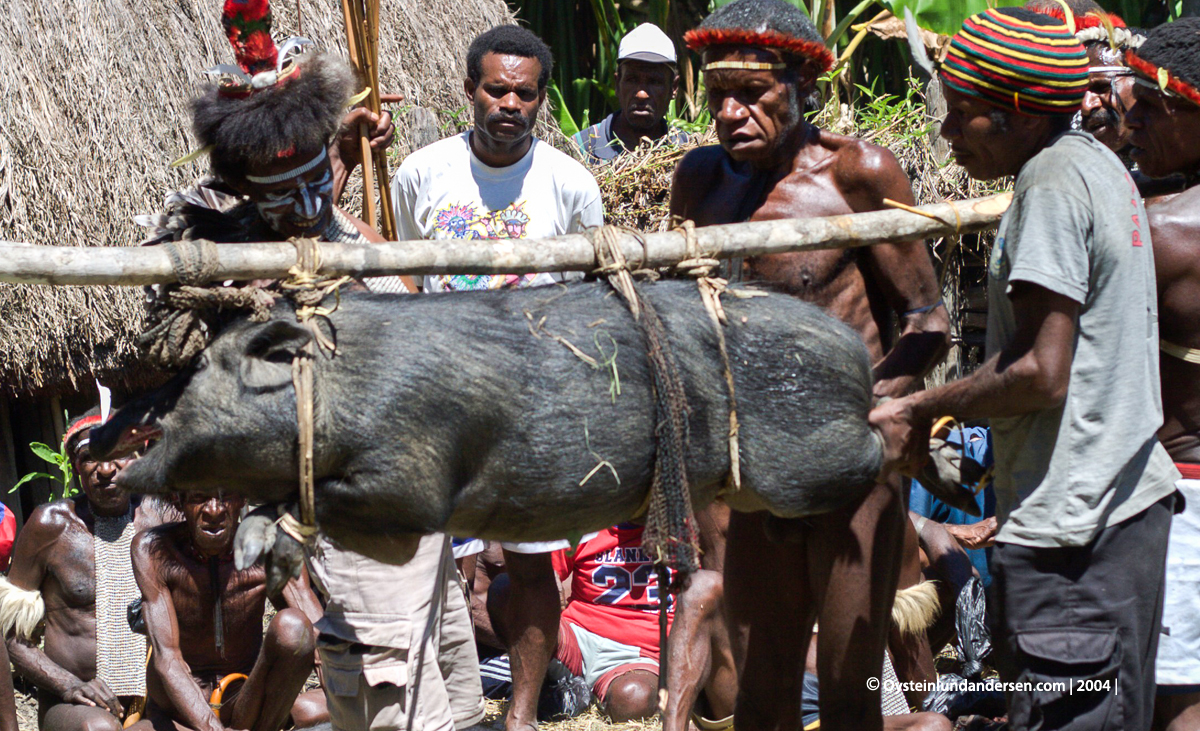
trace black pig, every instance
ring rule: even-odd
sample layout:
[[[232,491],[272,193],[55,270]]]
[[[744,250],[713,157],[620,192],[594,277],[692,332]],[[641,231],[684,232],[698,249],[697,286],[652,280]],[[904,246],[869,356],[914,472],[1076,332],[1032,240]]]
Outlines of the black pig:
[[[414,536],[434,531],[499,540],[546,540],[599,529],[630,518],[642,504],[653,475],[655,411],[643,337],[623,302],[606,284],[579,284],[547,288],[402,297],[348,293],[326,323],[339,351],[315,358],[315,457],[317,518],[325,534],[354,550],[397,562]],[[746,299],[722,298],[730,323],[725,329],[738,403],[742,489],[725,497],[732,508],[796,517],[828,512],[860,498],[881,469],[881,442],[868,425],[872,379],[867,353],[855,332],[811,305],[780,293]],[[236,321],[219,335],[192,367],[164,387],[125,406],[91,436],[91,448],[102,454],[161,430],[161,438],[117,479],[122,486],[138,493],[226,490],[263,502],[295,502],[298,484],[296,411],[291,358],[311,337],[282,303],[268,323]],[[667,281],[642,287],[663,320],[690,404],[689,478],[696,508],[713,500],[730,470],[727,438],[729,401],[715,332],[693,282]],[[576,356],[565,340],[595,360],[595,366]]]

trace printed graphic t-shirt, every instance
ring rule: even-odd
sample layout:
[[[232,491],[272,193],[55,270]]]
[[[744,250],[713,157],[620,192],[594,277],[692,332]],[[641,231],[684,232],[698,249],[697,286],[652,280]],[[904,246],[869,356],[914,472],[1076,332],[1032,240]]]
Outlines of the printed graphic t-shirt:
[[[998,518],[1002,523],[996,540],[1033,547],[1083,546],[1101,530],[1136,515],[1172,492],[1178,474],[1155,434],[1163,420],[1159,384],[1159,346],[1155,271],[1147,218],[1138,190],[1117,156],[1085,132],[1067,132],[1027,162],[1017,177],[1012,205],[1002,220],[989,264],[987,354],[992,358],[1011,342],[1017,329],[1010,296],[1013,284],[1026,281],[1080,303],[1067,395],[1060,406],[1014,417],[992,419]]]
[[[641,548],[644,526],[630,524],[620,524],[609,528],[580,543],[573,553],[563,550],[553,554],[554,567],[563,581],[571,575],[571,594],[562,618],[600,636],[640,648],[644,657],[659,658],[658,600],[659,592],[657,574],[652,558]],[[667,609],[673,614],[674,605]]]
[[[603,208],[598,185],[586,168],[572,158],[535,138],[526,156],[512,165],[500,168],[487,166],[474,155],[470,145],[470,130],[427,146],[409,155],[394,176],[392,194],[400,236],[405,240],[428,239],[476,239],[543,238],[578,232],[603,223]],[[434,292],[523,287],[563,281],[574,277],[561,273],[513,275],[437,275],[425,277],[425,290]]]

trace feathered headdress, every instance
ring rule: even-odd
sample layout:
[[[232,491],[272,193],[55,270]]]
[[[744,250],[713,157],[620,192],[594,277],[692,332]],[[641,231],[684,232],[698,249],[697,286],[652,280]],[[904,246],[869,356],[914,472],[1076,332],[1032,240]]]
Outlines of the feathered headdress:
[[[222,96],[244,98],[258,90],[284,83],[300,73],[300,66],[294,62],[305,46],[313,45],[310,40],[298,37],[290,38],[278,49],[271,36],[272,17],[268,0],[225,0],[222,15],[222,24],[234,52],[237,65],[221,64],[208,69],[205,73],[218,77],[218,88]]]
[[[337,128],[346,109],[368,93],[353,94],[354,76],[348,65],[335,55],[314,51],[315,45],[308,39],[292,36],[277,47],[271,37],[271,12],[269,0],[224,0],[222,22],[238,63],[217,65],[204,72],[216,79],[216,87],[192,101],[193,129],[201,147],[171,163],[178,167],[211,152],[214,168],[219,175],[242,174],[245,167],[325,147]]]

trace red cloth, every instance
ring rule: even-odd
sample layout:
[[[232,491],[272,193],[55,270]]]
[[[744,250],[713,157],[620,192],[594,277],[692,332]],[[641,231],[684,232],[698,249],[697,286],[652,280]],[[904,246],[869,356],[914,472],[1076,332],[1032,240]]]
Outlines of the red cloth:
[[[0,571],[8,571],[16,532],[16,522],[15,513],[5,505],[0,502]]]
[[[581,543],[571,555],[565,549],[555,552],[552,559],[560,578],[572,577],[571,594],[562,618],[593,633],[621,643],[638,647],[645,657],[659,658],[658,598],[658,582],[653,560],[641,549],[643,526],[621,524],[600,532],[596,537]],[[673,615],[673,601],[669,609],[669,622]]]
[[[1196,480],[1200,480],[1200,464],[1179,463],[1175,463],[1176,468],[1180,471],[1183,479]]]

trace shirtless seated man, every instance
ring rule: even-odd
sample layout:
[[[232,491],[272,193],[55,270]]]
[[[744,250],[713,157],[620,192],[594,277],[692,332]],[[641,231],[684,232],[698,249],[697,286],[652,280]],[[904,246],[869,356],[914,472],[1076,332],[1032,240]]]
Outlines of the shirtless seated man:
[[[136,500],[113,483],[114,477],[131,459],[97,463],[89,456],[87,430],[101,421],[98,408],[70,423],[63,439],[83,494],[43,505],[33,511],[16,540],[8,580],[0,579],[0,616],[4,617],[8,649],[17,673],[38,687],[39,726],[48,731],[119,731],[128,706],[145,691],[141,668],[145,655],[145,641],[129,632],[123,596],[137,597],[137,588],[129,568],[129,546],[134,532],[161,523],[157,502]],[[98,658],[98,628],[103,630],[110,646],[127,648],[134,672],[124,672],[111,654]],[[112,601],[101,602],[109,608],[97,616],[98,583]],[[39,622],[44,622],[42,646],[34,638]],[[107,561],[96,561],[97,549],[109,556]],[[105,581],[97,582],[98,571]]]
[[[800,725],[801,682],[812,626],[819,616],[822,637],[818,660],[822,680],[821,715],[824,728],[878,731],[882,726],[879,691],[867,688],[867,679],[878,675],[889,632],[888,616],[898,583],[906,511],[898,478],[872,487],[857,505],[795,522],[767,519],[764,513],[733,513],[729,520],[724,580],[732,643],[740,677],[735,719],[737,729],[794,728]],[[893,155],[882,147],[815,128],[802,117],[803,103],[834,59],[806,14],[781,0],[737,0],[718,9],[686,37],[689,47],[701,53],[708,106],[721,144],[693,150],[678,164],[671,193],[671,213],[704,225],[798,217],[815,217],[882,209],[886,198],[909,204],[915,202],[908,179]],[[925,373],[943,356],[948,343],[948,324],[928,250],[921,241],[838,251],[820,251],[758,257],[745,261],[746,276],[823,307],[859,332],[875,363],[876,397],[896,397],[920,386]],[[900,337],[892,343],[893,316],[899,319]],[[771,557],[773,571],[761,571],[765,556]],[[727,499],[736,510],[736,495]]]
[[[185,522],[169,523],[137,535],[132,548],[133,570],[143,596],[142,610],[152,655],[147,677],[146,718],[132,727],[138,731],[220,731],[231,728],[253,731],[279,731],[291,716],[298,727],[327,720],[323,694],[317,692],[299,695],[314,666],[316,643],[313,621],[323,613],[307,582],[307,573],[289,582],[282,594],[284,604],[263,633],[262,625],[267,595],[264,569],[261,563],[239,572],[233,564],[233,543],[244,501],[241,497],[212,497],[187,492],[179,499]],[[239,673],[246,679],[237,687],[230,682],[222,699],[210,702],[214,690]]]

